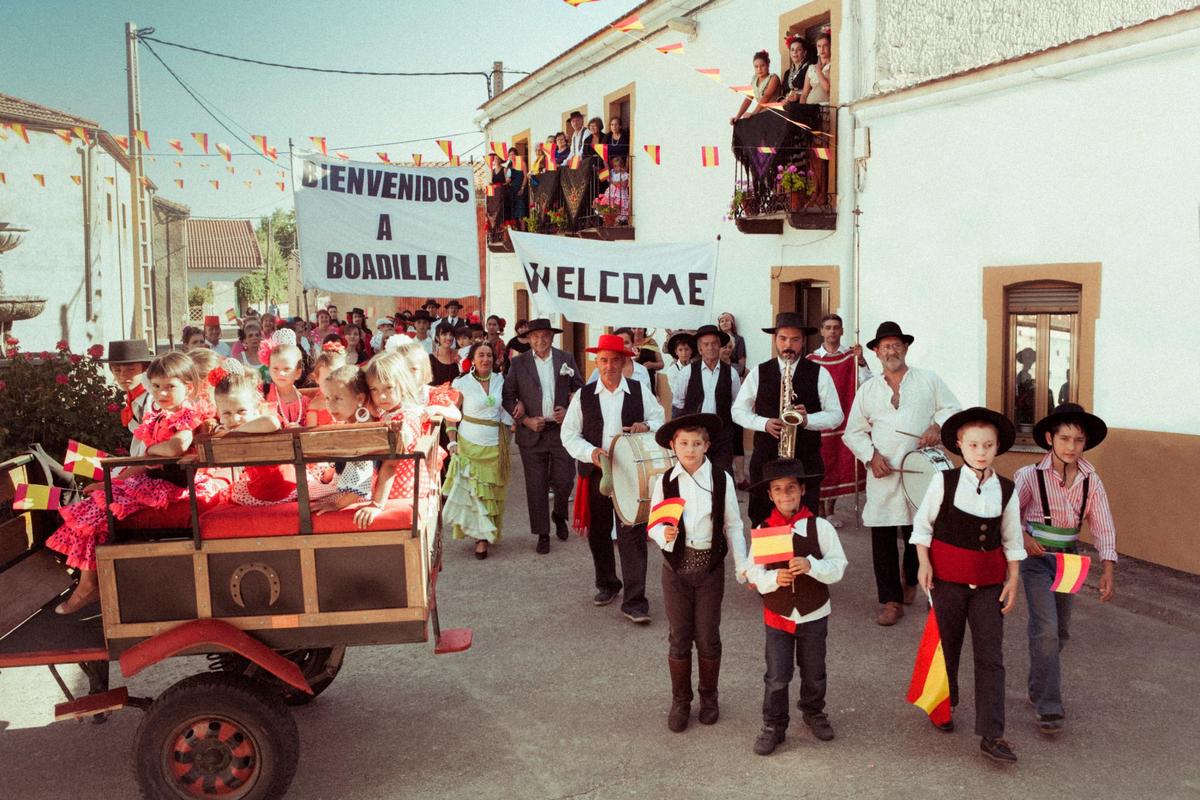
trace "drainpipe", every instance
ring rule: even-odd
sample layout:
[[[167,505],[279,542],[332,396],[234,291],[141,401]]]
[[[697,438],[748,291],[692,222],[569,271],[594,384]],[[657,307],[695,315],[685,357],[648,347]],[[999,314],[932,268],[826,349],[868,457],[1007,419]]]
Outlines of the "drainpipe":
[[[92,187],[91,175],[92,159],[92,144],[88,144],[76,150],[81,154],[82,174],[84,274],[85,304],[85,330],[89,329],[94,320],[94,305],[93,298],[94,288],[92,254],[92,238],[91,215]]]

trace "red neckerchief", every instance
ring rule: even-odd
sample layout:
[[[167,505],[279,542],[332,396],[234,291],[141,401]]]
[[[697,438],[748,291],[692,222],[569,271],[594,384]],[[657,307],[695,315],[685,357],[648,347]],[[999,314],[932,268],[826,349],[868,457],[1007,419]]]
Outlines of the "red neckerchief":
[[[125,405],[121,413],[121,419],[123,426],[128,427],[134,418],[133,404],[135,400],[146,393],[146,389],[144,385],[139,382],[133,389],[127,392]]]
[[[770,527],[787,526],[790,528],[798,521],[811,517],[812,513],[807,507],[801,506],[800,511],[790,517],[786,517],[775,508],[772,509],[771,513],[766,521],[766,526]]]

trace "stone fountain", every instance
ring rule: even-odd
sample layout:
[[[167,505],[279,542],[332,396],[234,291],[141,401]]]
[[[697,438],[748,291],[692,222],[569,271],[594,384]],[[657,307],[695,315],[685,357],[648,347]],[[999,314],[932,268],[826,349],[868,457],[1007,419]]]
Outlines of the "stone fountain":
[[[8,336],[14,322],[35,317],[43,311],[46,301],[45,297],[23,296],[9,296],[5,294],[5,285],[3,272],[0,268],[0,343]],[[7,222],[0,222],[0,254],[4,254],[18,246],[22,240],[22,235],[29,229],[18,228]],[[0,346],[0,354],[6,349]]]

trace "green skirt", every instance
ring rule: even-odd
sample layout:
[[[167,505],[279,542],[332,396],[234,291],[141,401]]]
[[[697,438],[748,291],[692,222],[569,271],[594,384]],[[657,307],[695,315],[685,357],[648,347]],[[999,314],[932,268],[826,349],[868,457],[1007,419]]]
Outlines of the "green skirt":
[[[500,540],[506,490],[503,482],[500,445],[484,446],[473,443],[459,436],[457,452],[451,457],[442,490],[445,499],[442,512],[443,521],[452,525],[454,539],[469,537],[493,543]]]

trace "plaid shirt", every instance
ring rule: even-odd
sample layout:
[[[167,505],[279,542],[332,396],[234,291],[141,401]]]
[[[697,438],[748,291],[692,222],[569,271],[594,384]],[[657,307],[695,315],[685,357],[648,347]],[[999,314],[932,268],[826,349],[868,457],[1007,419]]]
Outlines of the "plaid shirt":
[[[1037,470],[1044,473],[1052,526],[1073,529],[1080,525],[1079,515],[1085,477],[1090,478],[1087,502],[1083,515],[1101,559],[1105,561],[1118,561],[1115,546],[1116,532],[1105,488],[1095,468],[1082,456],[1077,462],[1078,472],[1072,485],[1065,488],[1057,472],[1052,469],[1052,455],[1048,453],[1040,463],[1019,468],[1014,477],[1023,522],[1045,522],[1037,480]]]

